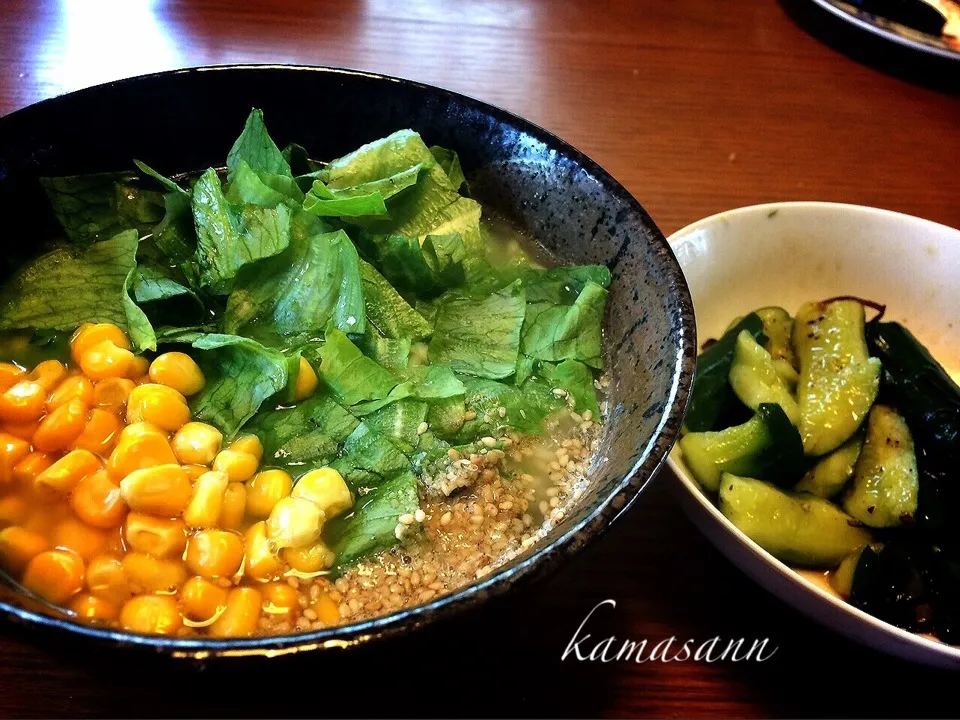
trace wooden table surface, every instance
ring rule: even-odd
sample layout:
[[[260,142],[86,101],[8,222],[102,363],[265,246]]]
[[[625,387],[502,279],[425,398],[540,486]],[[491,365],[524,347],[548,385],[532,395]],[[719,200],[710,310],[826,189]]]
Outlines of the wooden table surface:
[[[498,104],[552,130],[595,158],[635,194],[667,234],[700,217],[734,206],[786,199],[832,200],[881,206],[960,227],[956,172],[960,151],[960,99],[886,76],[831,49],[801,30],[774,0],[568,1],[509,0],[316,2],[197,0],[4,0],[0,5],[0,115],[53,95],[124,76],[194,65],[251,62],[325,64],[379,71],[443,86]],[[667,476],[658,478],[617,526],[548,581],[412,637],[347,654],[314,655],[201,669],[112,653],[91,645],[46,641],[11,629],[0,641],[0,713],[4,716],[494,716],[943,716],[957,713],[956,676],[890,659],[831,634],[766,594],[727,562],[686,519],[670,496]],[[769,638],[777,653],[767,662],[582,663],[560,659],[569,639],[592,606],[607,598],[617,600],[592,626],[596,636],[645,639]]]

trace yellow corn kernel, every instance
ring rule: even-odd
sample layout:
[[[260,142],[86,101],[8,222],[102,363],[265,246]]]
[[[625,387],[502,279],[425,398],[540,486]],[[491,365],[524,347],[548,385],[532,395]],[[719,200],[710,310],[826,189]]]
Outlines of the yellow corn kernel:
[[[121,420],[114,414],[107,410],[96,408],[90,412],[89,419],[79,436],[70,444],[71,449],[85,449],[103,457],[108,456],[118,441],[123,428]]]
[[[51,466],[55,458],[49,454],[40,452],[31,452],[15,465],[13,471],[14,480],[22,486],[32,486],[34,479],[42,472]]]
[[[252,635],[256,630],[259,622],[262,599],[261,593],[256,589],[248,587],[238,587],[231,590],[228,594],[224,611],[210,627],[210,635],[217,637],[244,637]]]
[[[213,462],[213,469],[225,473],[232,482],[244,482],[252,477],[256,472],[258,464],[257,458],[252,454],[227,448],[218,453]]]
[[[192,487],[186,474],[179,465],[170,464],[146,468],[132,472],[120,482],[121,495],[131,510],[166,517],[180,516],[192,496]]]
[[[50,544],[42,534],[15,525],[0,530],[0,565],[9,572],[16,575],[20,574],[32,558],[49,548]]]
[[[179,595],[180,608],[183,615],[195,624],[206,624],[213,621],[226,607],[227,591],[202,577],[196,576],[188,580],[181,589]]]
[[[286,582],[278,581],[264,583],[260,588],[263,596],[263,612],[272,616],[286,616],[291,619],[299,613],[299,593]]]
[[[83,354],[91,348],[104,341],[108,341],[121,348],[130,350],[131,344],[125,333],[118,326],[108,323],[101,323],[97,324],[85,323],[74,334],[70,339],[71,351],[74,362],[78,365]]]
[[[258,464],[261,462],[263,455],[263,446],[259,438],[255,435],[251,434],[247,434],[237,438],[229,444],[229,449],[249,454],[255,457]]]
[[[50,394],[67,376],[67,370],[63,363],[56,360],[47,360],[39,363],[27,376],[28,379],[39,384]]]
[[[244,538],[245,550],[245,576],[260,581],[269,580],[277,578],[283,569],[282,563],[277,553],[268,540],[265,521],[260,521],[251,526],[247,531]]]
[[[135,593],[148,593],[171,594],[176,592],[187,579],[187,571],[182,561],[178,559],[157,558],[149,554],[137,552],[127,552],[122,559],[122,566],[130,587]]]
[[[192,536],[188,543],[185,558],[186,565],[194,574],[209,578],[230,578],[240,570],[244,555],[243,543],[240,536],[234,532],[223,530],[208,529],[199,531]]]
[[[277,469],[261,471],[246,483],[247,491],[247,512],[250,516],[258,518],[265,518],[269,516],[273,508],[281,499],[290,495],[293,484],[292,478],[287,472]]]
[[[3,431],[16,437],[26,441],[31,442],[33,437],[42,420],[38,419],[23,423],[4,423],[2,426]]]
[[[145,553],[161,558],[181,558],[187,542],[187,529],[185,523],[179,519],[158,518],[140,513],[131,512],[127,516],[124,526],[124,537],[126,545],[133,551]]]
[[[113,478],[119,481],[135,471],[152,467],[176,464],[176,458],[165,435],[159,430],[147,423],[138,423],[128,426],[122,431],[116,445],[107,462],[107,468]]]
[[[225,474],[217,471],[210,471],[199,477],[194,484],[193,495],[184,512],[184,520],[191,528],[206,528],[216,526],[220,517],[224,497],[229,481]]]
[[[149,376],[151,382],[161,384],[176,390],[186,397],[198,393],[205,386],[205,378],[200,368],[190,356],[180,352],[168,352],[157,357],[149,366]]]
[[[35,555],[27,565],[21,581],[23,585],[51,603],[61,604],[82,590],[84,581],[84,564],[80,556],[68,550],[48,550]]]
[[[22,367],[10,362],[0,362],[0,392],[5,391],[24,378],[26,373]]]
[[[119,416],[125,415],[128,397],[136,385],[132,380],[125,378],[108,378],[97,383],[94,388],[92,403],[95,407],[109,411]]]
[[[85,585],[90,594],[118,605],[126,601],[132,594],[131,587],[122,563],[120,559],[111,555],[98,555],[88,563],[86,571]]]
[[[75,399],[81,400],[88,406],[93,405],[94,393],[94,387],[91,381],[82,375],[75,375],[65,379],[52,393],[46,404],[46,409],[48,413],[65,404]]]
[[[93,527],[104,529],[119,527],[123,521],[128,509],[121,495],[119,485],[113,481],[105,470],[99,470],[81,479],[71,494],[70,504],[75,514],[85,523]]]
[[[35,477],[34,486],[41,493],[59,493],[66,494],[71,492],[83,478],[99,470],[101,466],[100,460],[87,450],[78,449],[70,451]]]
[[[48,537],[59,523],[72,515],[69,505],[61,501],[62,497],[58,495],[48,495],[44,492],[36,493],[32,497],[32,510],[22,527],[41,534]]]
[[[79,365],[84,374],[92,380],[99,381],[111,378],[120,378],[127,377],[135,357],[131,351],[118,346],[109,340],[104,340],[86,350],[80,358]]]
[[[182,626],[182,621],[176,601],[172,596],[142,595],[133,598],[126,602],[120,612],[120,625],[126,630],[136,633],[152,635],[174,635]]]
[[[128,378],[137,382],[148,375],[150,365],[150,361],[146,358],[142,356],[134,356],[134,357],[127,375]]]
[[[182,465],[183,469],[192,483],[196,481],[202,475],[210,470],[204,465],[191,464],[193,465]]]
[[[333,565],[335,555],[321,539],[311,544],[303,547],[286,547],[282,552],[283,559],[293,570],[305,574],[315,574],[328,569]]]
[[[311,605],[311,607],[317,615],[319,621],[326,625],[332,625],[336,623],[340,620],[340,613],[338,604],[325,592],[321,592],[317,598]]]
[[[25,495],[21,493],[12,493],[0,497],[0,529],[23,523],[30,513],[30,505],[29,501]]]
[[[56,525],[52,530],[50,535],[51,543],[54,548],[69,550],[81,557],[84,561],[88,561],[105,550],[108,537],[107,532],[87,525],[77,518],[69,516]]]
[[[101,621],[106,622],[118,618],[120,608],[115,604],[102,598],[86,593],[82,593],[71,600],[68,607],[75,612],[77,616],[88,621]]]
[[[225,492],[222,504],[220,517],[217,524],[221,529],[239,530],[243,522],[246,502],[246,489],[243,483],[230,482]]]
[[[190,420],[190,411],[185,399],[179,392],[166,386],[153,383],[149,383],[135,387],[128,398],[126,418],[128,423],[148,422],[168,432],[176,431]]]
[[[219,430],[212,426],[201,422],[188,422],[179,429],[174,436],[171,443],[174,453],[181,464],[187,464],[210,465],[213,461],[220,449],[223,437]]]
[[[27,380],[15,384],[0,395],[0,420],[6,423],[20,424],[33,422],[38,420],[44,412],[47,392],[41,384]]]
[[[303,498],[288,497],[280,500],[274,507],[267,521],[267,535],[274,547],[278,548],[293,547],[302,547],[312,544],[318,539],[324,520],[324,514],[316,504]]]
[[[308,472],[299,479],[292,490],[291,496],[304,498],[313,502],[321,509],[327,518],[332,518],[350,508],[354,501],[351,492],[339,472],[332,468],[326,467]]]
[[[16,481],[15,467],[30,454],[30,444],[24,440],[6,433],[0,433],[0,485],[9,485]]]
[[[42,420],[33,437],[32,443],[35,449],[45,452],[53,452],[65,449],[82,433],[89,417],[89,407],[81,400],[76,398],[55,409]]]
[[[301,356],[299,362],[299,369],[296,382],[294,396],[295,402],[299,402],[311,396],[316,390],[318,383],[318,378],[316,373],[311,365],[305,358]]]

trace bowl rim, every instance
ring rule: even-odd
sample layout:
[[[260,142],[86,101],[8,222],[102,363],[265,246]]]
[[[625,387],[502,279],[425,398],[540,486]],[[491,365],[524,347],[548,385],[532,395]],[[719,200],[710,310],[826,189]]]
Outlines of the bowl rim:
[[[650,232],[654,254],[661,260],[675,297],[675,341],[671,361],[672,380],[660,423],[646,440],[634,464],[587,517],[564,528],[553,541],[535,546],[536,550],[506,569],[502,567],[463,588],[429,602],[367,620],[319,630],[275,636],[224,639],[171,637],[139,634],[83,624],[36,612],[0,599],[0,610],[8,620],[110,642],[116,646],[148,648],[175,658],[203,661],[213,657],[271,657],[329,648],[346,649],[431,624],[507,591],[516,582],[533,580],[557,569],[563,560],[602,536],[631,506],[664,465],[677,438],[688,403],[696,357],[696,328],[692,299],[680,265],[664,235],[643,206],[612,174],[571,144],[533,122],[500,107],[462,93],[410,79],[343,67],[276,63],[227,63],[180,68],[113,80],[49,97],[0,117],[0,130],[8,120],[54,109],[57,103],[76,95],[112,88],[134,87],[145,80],[203,73],[279,72],[337,74],[399,84],[444,96],[524,132],[565,156],[602,185],[604,191],[632,210]],[[606,514],[610,518],[597,523]],[[632,482],[639,475],[643,481]]]
[[[960,661],[960,648],[929,637],[903,629],[880,619],[852,605],[821,587],[778,559],[751,539],[722,514],[717,506],[695,480],[679,458],[677,447],[673,447],[667,458],[667,464],[676,480],[674,484],[682,488],[726,535],[737,540],[740,546],[748,551],[753,559],[774,570],[789,583],[792,589],[810,595],[881,633],[894,637],[902,643],[953,661]],[[960,244],[960,230],[934,221],[900,212],[871,206],[823,201],[782,201],[743,206],[719,212],[696,221],[672,233],[667,242],[674,248],[694,234],[727,218],[760,214],[787,208],[794,210],[830,210],[855,214],[879,216],[937,228],[955,236],[955,240]],[[765,583],[756,582],[769,591]]]

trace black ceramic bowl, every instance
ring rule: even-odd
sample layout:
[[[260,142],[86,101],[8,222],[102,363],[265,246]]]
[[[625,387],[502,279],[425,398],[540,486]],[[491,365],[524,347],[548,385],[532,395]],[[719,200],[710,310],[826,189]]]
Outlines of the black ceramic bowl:
[[[164,174],[205,167],[222,161],[252,105],[263,109],[272,135],[280,146],[295,139],[320,159],[332,158],[404,127],[420,132],[426,141],[457,150],[473,193],[484,204],[515,221],[561,263],[606,263],[612,274],[605,333],[611,379],[609,416],[600,452],[591,469],[592,486],[561,524],[527,554],[470,586],[429,603],[372,620],[319,631],[279,637],[223,640],[141,636],[62,621],[0,601],[0,608],[12,620],[88,636],[117,645],[144,646],[182,657],[272,655],[318,648],[346,647],[390,634],[405,632],[478,603],[519,583],[544,574],[600,534],[628,508],[665,459],[681,427],[695,363],[696,343],[692,304],[681,270],[661,232],[638,202],[609,174],[567,143],[515,115],[455,93],[396,78],[329,68],[274,66],[233,66],[183,70],[119,81],[46,100],[0,119],[0,215],[30,219],[16,243],[30,243],[39,221],[55,226],[37,182],[39,176],[108,171],[130,167],[132,157],[144,159]]]

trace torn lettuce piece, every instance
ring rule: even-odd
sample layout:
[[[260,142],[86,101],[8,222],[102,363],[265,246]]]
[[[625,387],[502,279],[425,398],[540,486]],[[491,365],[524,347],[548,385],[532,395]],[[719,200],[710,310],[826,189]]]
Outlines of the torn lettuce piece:
[[[238,208],[231,205],[224,196],[217,172],[211,168],[202,175],[193,188],[192,208],[197,235],[197,258],[201,283],[217,293],[227,294],[233,280],[244,266],[280,253],[289,245],[291,210],[285,205],[269,208],[247,205]]]
[[[229,439],[255,415],[262,404],[284,389],[288,383],[288,361],[281,352],[266,347],[249,338],[217,333],[205,334],[193,332],[182,332],[163,336],[164,342],[189,344],[193,351],[187,351],[198,363],[206,379],[205,387],[189,401],[195,419],[214,425]]]
[[[423,298],[432,298],[448,289],[461,286],[465,279],[464,263],[466,256],[465,246],[460,234],[444,235],[429,235],[421,241],[415,237],[400,235],[388,235],[376,236],[362,233],[357,237],[360,247],[393,286],[412,295]]]
[[[386,338],[420,339],[429,336],[432,331],[431,325],[418,313],[407,302],[381,274],[373,266],[361,259],[358,264],[361,276],[366,317]]]
[[[535,359],[557,362],[569,359],[578,360],[598,369],[603,367],[602,331],[607,293],[606,289],[589,279],[572,305],[556,305],[551,302],[534,302],[527,306],[522,334],[521,351]]]
[[[135,270],[138,239],[136,230],[128,230],[84,248],[60,248],[41,256],[19,269],[0,291],[0,330],[23,330],[28,329],[73,331],[85,322],[107,322],[115,324],[127,332],[137,349],[155,349],[155,339],[149,322],[128,294],[128,285]]]
[[[52,206],[54,213],[70,241],[79,244],[89,244],[108,239],[125,230],[136,229],[139,235],[146,234],[163,216],[163,201],[160,193],[142,189],[136,186],[137,175],[131,172],[119,172],[40,178],[40,182]]]
[[[447,176],[453,189],[459,191],[461,187],[466,183],[465,178],[458,155],[455,151],[438,146],[431,146],[430,151],[437,163],[443,170]]]
[[[171,277],[169,272],[164,268],[147,265],[138,265],[132,284],[132,294],[136,302],[140,304],[159,301],[187,295],[200,304],[199,298],[192,290]]]
[[[408,397],[388,405],[364,417],[365,423],[388,438],[403,452],[407,454],[414,452],[418,447],[423,436],[419,431],[421,424],[426,421],[429,405],[423,401]]]
[[[320,179],[315,180],[304,202],[303,209],[318,216],[345,217],[383,216],[388,214],[386,201],[417,182],[418,175],[424,166],[421,162],[407,169],[390,176],[346,187],[332,187],[327,185]]]
[[[322,163],[318,163],[312,160],[304,147],[296,143],[289,143],[283,150],[281,154],[288,164],[293,175],[298,178],[315,172],[324,166]]]
[[[360,403],[385,399],[400,382],[396,377],[361,352],[342,331],[332,328],[326,332],[325,342],[320,348],[318,354],[320,358],[319,374],[324,383],[328,386],[339,401],[349,407]]]
[[[611,280],[610,270],[604,265],[586,265],[584,266],[566,266],[543,269],[537,268],[525,268],[521,274],[527,294],[527,303],[546,302],[559,305],[572,305],[590,281],[605,289],[609,287]]]
[[[245,160],[241,159],[229,184],[225,195],[228,201],[235,205],[249,204],[272,208],[284,203],[292,208],[299,208],[304,200],[304,194],[292,177],[254,170]]]
[[[263,113],[260,109],[252,109],[246,121],[242,132],[230,150],[227,159],[228,179],[232,180],[243,161],[255,171],[292,177],[290,166],[277,146],[271,138],[264,124]]]
[[[157,182],[169,191],[182,194],[189,194],[178,183],[160,173],[140,160],[134,159],[134,165],[144,174]]]
[[[415,513],[419,506],[416,475],[408,471],[396,476],[364,495],[358,497],[353,510],[347,515],[334,518],[324,527],[324,538],[336,555],[336,567],[341,568],[350,565],[367,556],[389,549],[397,543],[395,532],[400,515]]]
[[[478,378],[472,379],[464,378],[466,411],[476,412],[476,417],[465,422],[453,438],[458,442],[471,442],[482,436],[489,435],[498,428],[511,427],[520,432],[538,435],[544,433],[544,420],[552,413],[564,407],[566,402],[554,394],[550,383],[537,379],[530,379],[521,386]],[[498,412],[501,407],[506,410],[502,418]]]
[[[331,189],[338,189],[354,187],[392,177],[419,165],[434,165],[435,158],[417,133],[409,130],[400,130],[384,138],[366,144],[346,155],[332,161],[318,171],[317,177]]]
[[[430,362],[435,365],[448,365],[456,372],[494,379],[503,378],[513,374],[518,360],[521,328],[523,324],[526,305],[524,289],[521,282],[517,281],[483,298],[477,298],[452,292],[439,298],[434,332],[429,348]]]
[[[290,245],[283,253],[244,270],[228,300],[224,321],[225,332],[253,337],[268,345],[287,346],[319,335],[330,321],[336,328],[353,333],[363,333],[367,324],[358,256],[350,238],[341,230],[310,235],[297,229],[300,220],[295,220]]]
[[[412,344],[410,338],[389,338],[380,333],[372,322],[368,322],[365,334],[354,339],[358,348],[367,356],[399,378],[407,375],[409,358]]]
[[[593,373],[589,367],[577,360],[566,360],[558,364],[543,363],[540,373],[553,387],[560,388],[566,391],[574,401],[574,411],[581,414],[588,410],[592,412],[595,419],[600,417],[600,413]]]

